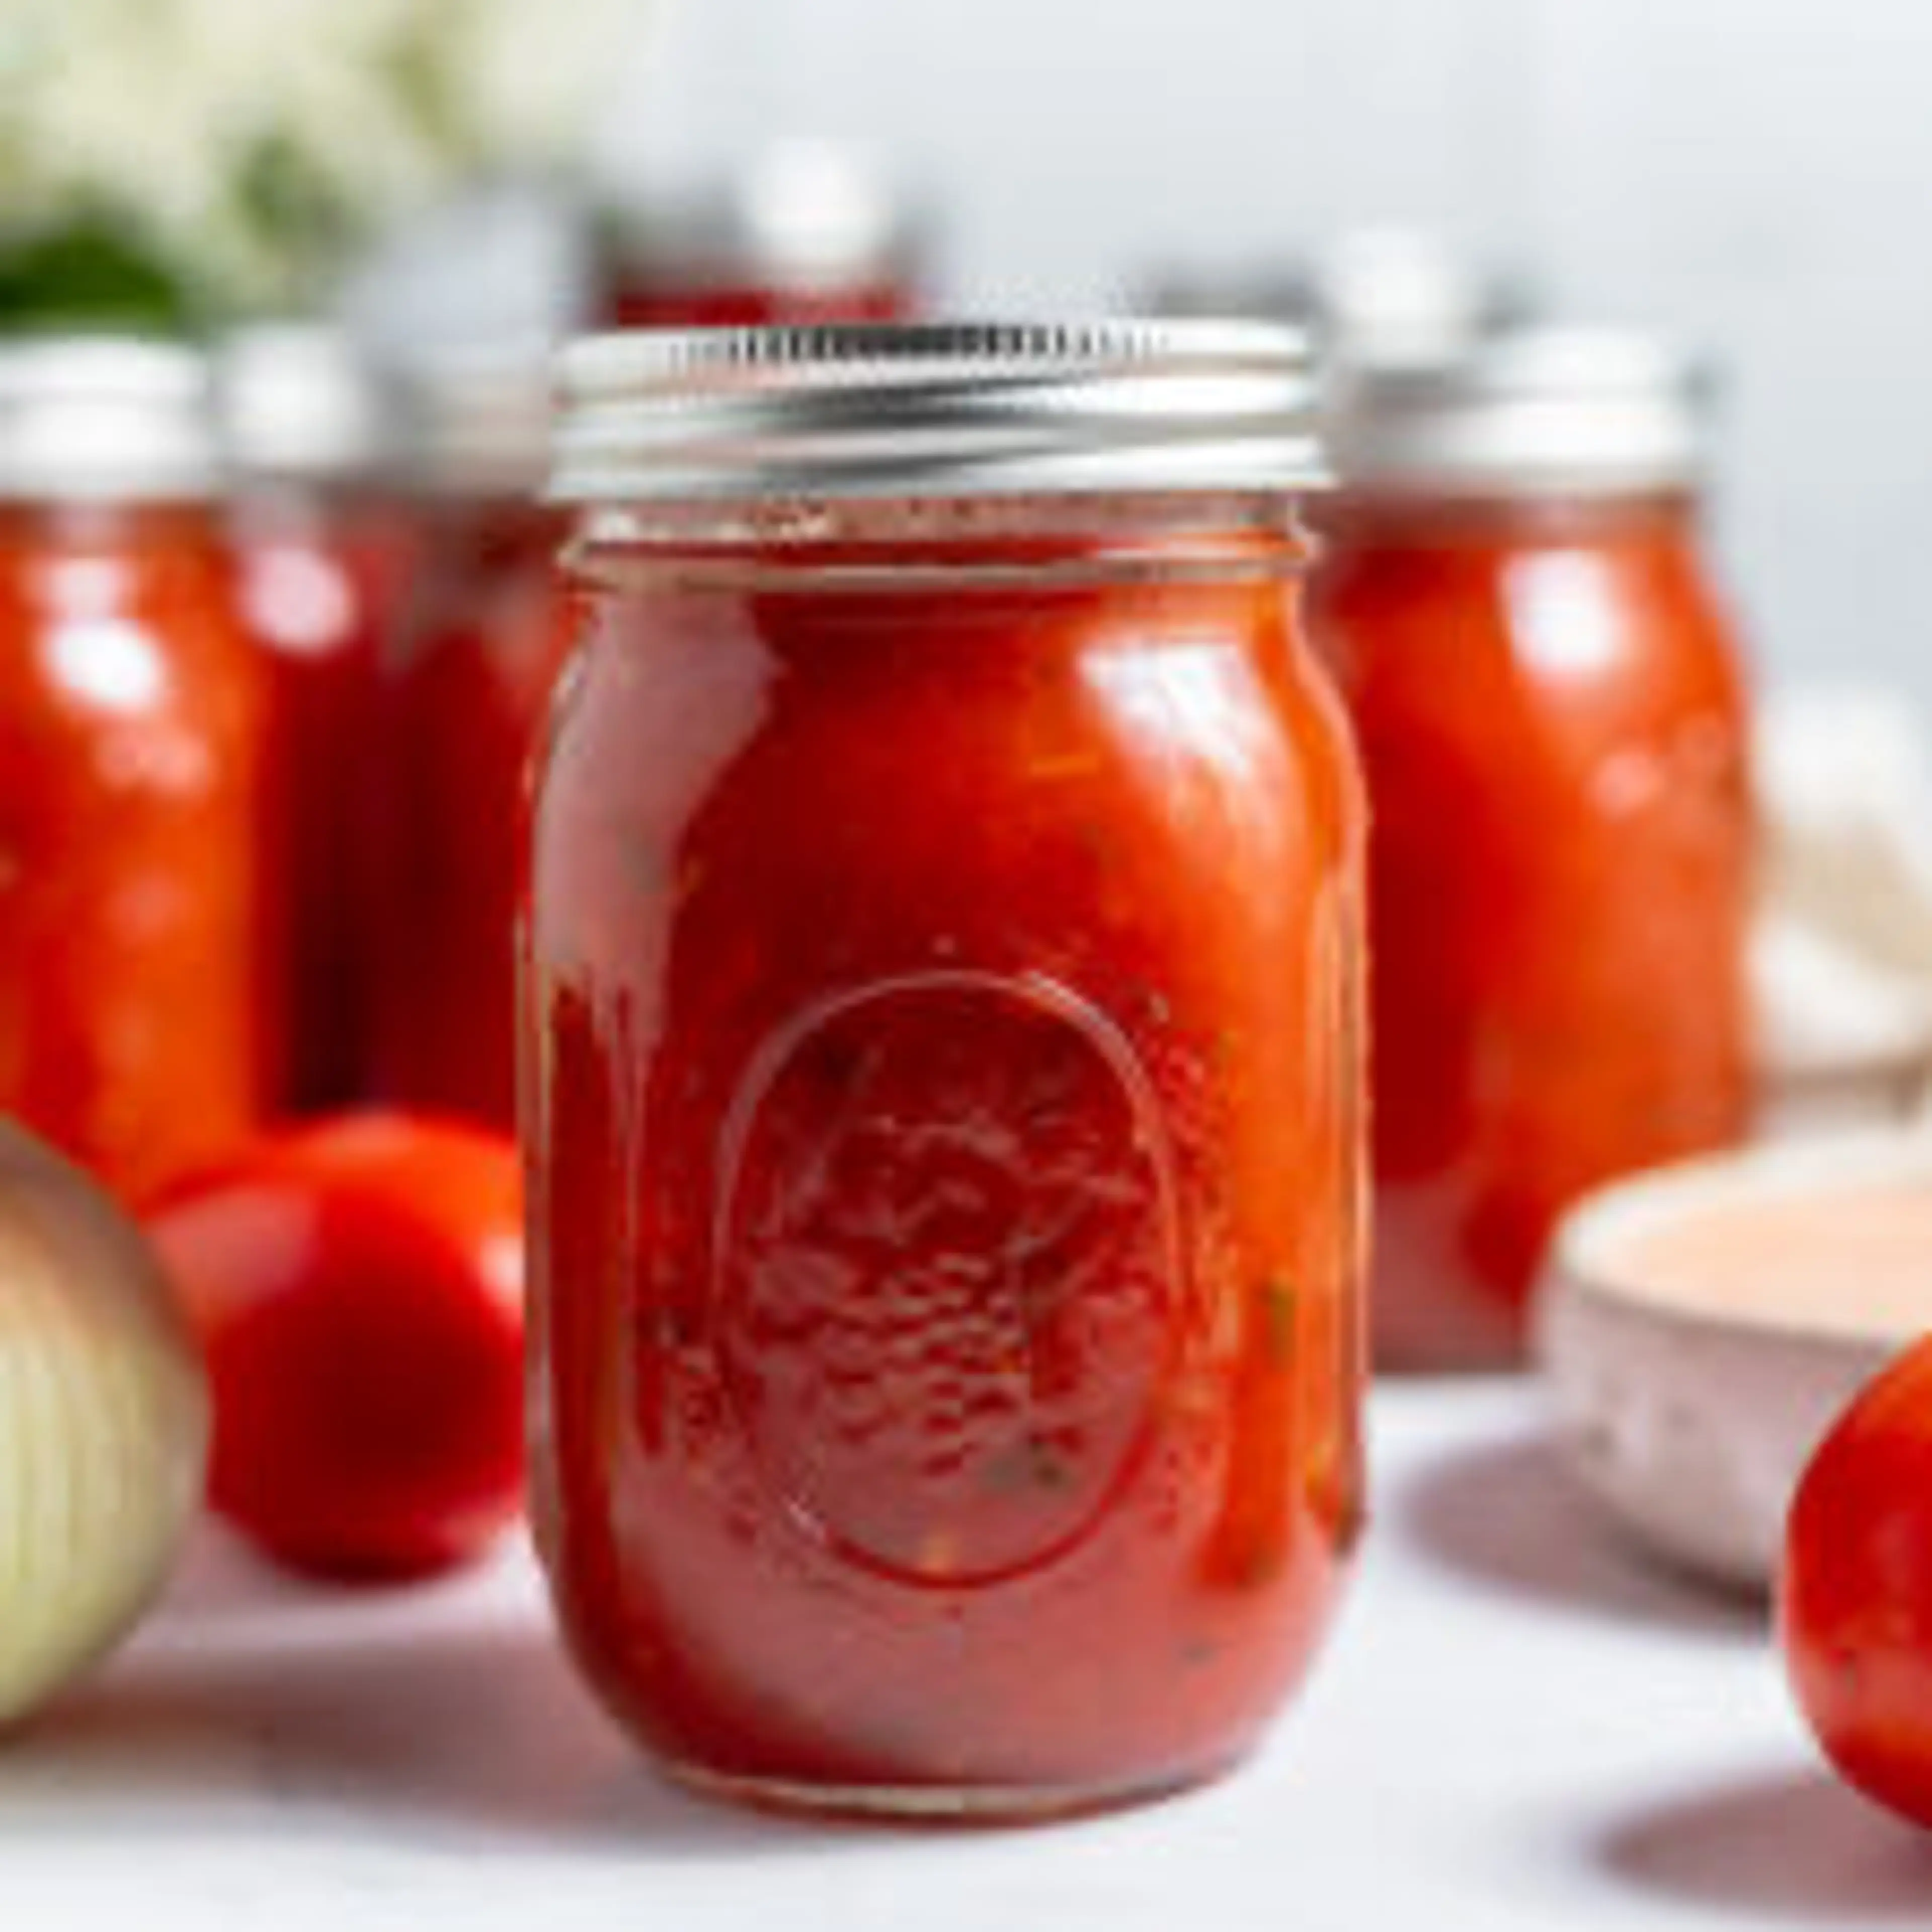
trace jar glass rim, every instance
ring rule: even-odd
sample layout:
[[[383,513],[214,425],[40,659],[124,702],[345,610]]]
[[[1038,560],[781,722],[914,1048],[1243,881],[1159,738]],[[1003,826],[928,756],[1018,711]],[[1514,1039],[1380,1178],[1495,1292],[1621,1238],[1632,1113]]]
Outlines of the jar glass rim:
[[[902,582],[926,576],[954,582],[1017,582],[1036,578],[1298,576],[1319,555],[1319,541],[1300,519],[1295,496],[1278,490],[1143,494],[1127,491],[1024,496],[878,500],[826,497],[731,502],[703,500],[577,506],[563,553],[566,568],[596,578],[612,568],[668,571],[682,578],[759,579],[800,585],[837,579]]]

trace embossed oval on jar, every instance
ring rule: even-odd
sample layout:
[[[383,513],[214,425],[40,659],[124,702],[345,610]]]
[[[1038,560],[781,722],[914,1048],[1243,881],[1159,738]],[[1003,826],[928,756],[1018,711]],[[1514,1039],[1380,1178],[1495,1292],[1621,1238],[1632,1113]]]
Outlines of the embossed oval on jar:
[[[1175,1193],[1153,1090],[1122,1033],[1086,1001],[1046,980],[951,972],[896,978],[819,1004],[783,1031],[754,1065],[728,1124],[716,1248],[721,1342],[731,1400],[770,1480],[825,1544],[874,1571],[951,1587],[1018,1575],[1066,1552],[1101,1520],[1136,1459],[1171,1350],[1177,1253]]]

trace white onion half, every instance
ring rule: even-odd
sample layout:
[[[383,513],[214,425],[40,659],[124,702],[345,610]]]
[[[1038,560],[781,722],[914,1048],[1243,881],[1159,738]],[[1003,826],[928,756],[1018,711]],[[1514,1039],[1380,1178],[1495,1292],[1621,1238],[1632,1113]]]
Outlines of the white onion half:
[[[0,1120],[0,1724],[30,1712],[128,1632],[160,1587],[204,1492],[210,1404],[202,1363],[153,1253],[136,1226],[100,1186],[15,1126]]]

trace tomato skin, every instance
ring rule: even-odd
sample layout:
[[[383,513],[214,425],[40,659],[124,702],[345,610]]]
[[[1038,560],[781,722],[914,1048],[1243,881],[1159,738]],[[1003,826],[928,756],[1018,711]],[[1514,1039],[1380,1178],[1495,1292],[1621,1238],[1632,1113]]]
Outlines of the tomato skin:
[[[1932,1338],[1911,1349],[1858,1396],[1817,1451],[1799,1487],[1790,1520],[1779,1608],[1783,1646],[1796,1696],[1828,1758],[1844,1779],[1877,1803],[1932,1828]]]
[[[265,1552],[293,1569],[333,1577],[404,1577],[434,1572],[477,1555],[520,1510],[522,1496],[522,1240],[520,1169],[514,1143],[494,1132],[395,1114],[348,1114],[266,1139],[235,1162],[172,1192],[148,1226],[183,1295],[207,1354],[217,1407],[210,1501]]]

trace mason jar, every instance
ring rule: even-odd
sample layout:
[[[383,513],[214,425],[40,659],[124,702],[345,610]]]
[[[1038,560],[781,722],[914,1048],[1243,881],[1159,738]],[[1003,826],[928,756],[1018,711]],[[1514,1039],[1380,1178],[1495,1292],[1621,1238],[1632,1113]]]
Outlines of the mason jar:
[[[344,336],[323,325],[281,322],[251,325],[223,342],[216,380],[230,496],[229,519],[244,616],[267,673],[266,831],[272,857],[267,870],[278,1022],[273,1097],[279,1112],[307,1114],[354,1103],[368,1087],[368,1005],[374,974],[374,845],[382,828],[369,782],[345,783],[345,773],[368,762],[378,730],[380,659],[395,631],[411,566],[412,519],[399,489],[394,415],[385,388]]]
[[[380,806],[374,856],[375,967],[370,996],[372,1088],[383,1100],[512,1128],[515,1116],[514,920],[523,848],[526,770],[572,634],[554,562],[562,521],[555,508],[538,500],[548,458],[551,413],[548,352],[519,346],[446,351],[414,371],[409,390],[418,560],[404,617],[382,655],[376,745]]]
[[[568,352],[554,490],[576,515],[566,557],[579,637],[536,777],[523,1022],[533,1294],[532,1442],[538,1533],[571,1647],[611,1710],[686,1781],[769,1803],[962,1817],[1028,1816],[1136,1799],[1212,1775],[1241,1757],[1302,1676],[1328,1618],[1360,1508],[1362,801],[1343,724],[1301,637],[1298,496],[1322,474],[1300,338],[1270,326],[1115,323],[611,335]]]
[[[1617,1175],[1735,1142],[1750,1119],[1745,950],[1754,848],[1739,644],[1708,562],[1699,515],[1706,448],[1700,376],[1686,359],[1646,338],[1604,331],[1523,330],[1438,361],[1358,368],[1339,386],[1330,426],[1342,490],[1324,525],[1316,632],[1353,715],[1373,805],[1370,870],[1377,1228],[1374,1310],[1379,1355],[1394,1366],[1444,1368],[1509,1361],[1520,1354],[1545,1246],[1562,1212],[1583,1192]]]
[[[260,760],[264,674],[238,616],[234,582],[217,512],[218,464],[204,365],[190,350],[155,342],[106,338],[18,340],[0,348],[0,1110],[16,1116],[138,1204],[186,1172],[230,1153],[257,1124],[266,1084]]]
[[[626,328],[910,321],[921,308],[920,272],[923,236],[914,210],[862,154],[836,143],[793,139],[776,142],[722,178],[697,181],[610,210],[602,226],[601,309],[609,325]]]

